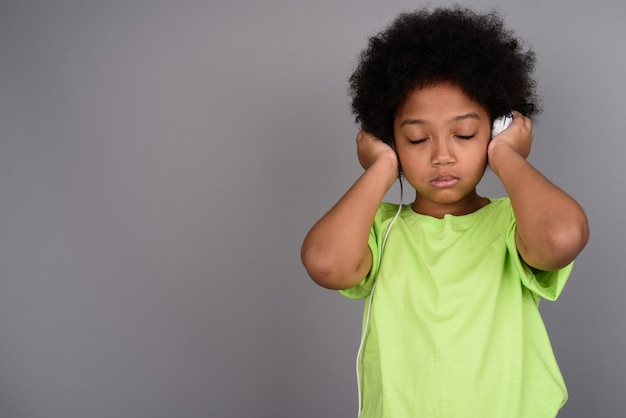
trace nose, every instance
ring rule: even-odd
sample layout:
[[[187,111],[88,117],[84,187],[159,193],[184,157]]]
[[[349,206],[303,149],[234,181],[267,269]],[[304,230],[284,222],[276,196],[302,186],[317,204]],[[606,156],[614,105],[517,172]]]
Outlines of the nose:
[[[456,160],[454,152],[452,145],[446,139],[440,138],[434,141],[433,140],[432,157],[432,164],[435,166],[442,166],[455,164]]]

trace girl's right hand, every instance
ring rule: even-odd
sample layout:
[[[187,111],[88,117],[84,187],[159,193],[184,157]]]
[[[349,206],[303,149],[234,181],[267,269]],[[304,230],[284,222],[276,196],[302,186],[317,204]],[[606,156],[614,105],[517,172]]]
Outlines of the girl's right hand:
[[[398,164],[398,160],[396,152],[386,143],[374,136],[362,130],[357,135],[356,139],[357,145],[357,153],[360,164],[366,170],[379,158],[391,158],[397,168]]]

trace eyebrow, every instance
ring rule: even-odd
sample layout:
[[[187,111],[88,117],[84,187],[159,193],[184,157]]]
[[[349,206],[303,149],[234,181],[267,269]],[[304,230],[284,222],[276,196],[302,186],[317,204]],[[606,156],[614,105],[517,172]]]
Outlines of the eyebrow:
[[[451,122],[456,122],[467,119],[473,119],[480,120],[480,116],[477,113],[471,112],[466,114],[457,116],[452,119]],[[407,125],[423,125],[427,124],[427,121],[420,119],[406,119],[401,122],[400,127]]]

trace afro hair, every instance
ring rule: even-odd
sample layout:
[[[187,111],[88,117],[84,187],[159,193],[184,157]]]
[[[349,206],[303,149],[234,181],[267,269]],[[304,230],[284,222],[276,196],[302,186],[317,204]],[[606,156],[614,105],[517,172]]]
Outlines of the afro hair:
[[[513,35],[504,25],[503,20],[496,11],[481,14],[459,6],[449,8],[425,9],[400,14],[385,30],[369,39],[368,46],[362,51],[356,68],[349,80],[349,91],[356,122],[365,130],[389,144],[393,144],[393,122],[398,111],[413,90],[443,82],[452,83],[487,110],[492,120],[514,109],[531,118],[541,112],[535,90],[536,84],[531,76],[535,66],[535,54]]]

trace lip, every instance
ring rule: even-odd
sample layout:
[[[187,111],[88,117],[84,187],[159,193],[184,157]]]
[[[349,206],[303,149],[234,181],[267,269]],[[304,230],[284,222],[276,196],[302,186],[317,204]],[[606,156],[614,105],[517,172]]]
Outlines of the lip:
[[[448,175],[440,175],[430,181],[430,183],[433,187],[438,188],[443,188],[452,187],[458,184],[460,180],[460,179],[454,176]]]

